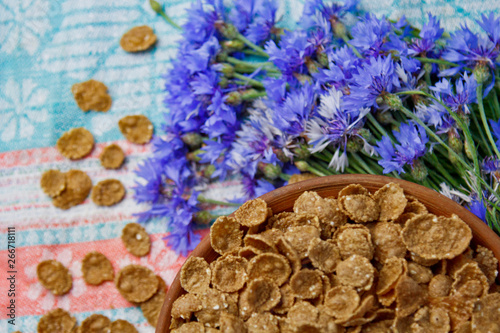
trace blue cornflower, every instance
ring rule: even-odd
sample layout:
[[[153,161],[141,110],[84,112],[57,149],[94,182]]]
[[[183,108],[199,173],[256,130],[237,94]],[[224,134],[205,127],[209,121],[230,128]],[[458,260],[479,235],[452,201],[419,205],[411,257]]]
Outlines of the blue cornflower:
[[[169,234],[162,239],[166,240],[168,246],[169,246],[177,252],[184,256],[186,256],[191,251],[199,244],[201,240],[201,236],[193,231],[191,225],[188,225],[183,228],[185,229],[177,228],[169,232]]]
[[[140,203],[147,202],[155,203],[159,201],[162,188],[162,164],[157,160],[153,158],[148,158],[138,165],[138,169],[134,171],[135,175],[140,179],[135,182],[136,185],[133,187],[135,200]]]
[[[364,109],[361,113],[355,112],[349,112],[345,110],[342,101],[342,93],[334,88],[332,88],[329,93],[325,94],[320,97],[320,105],[317,112],[318,116],[311,119],[307,122],[306,134],[310,143],[313,147],[310,149],[312,153],[323,151],[327,146],[331,145],[336,151],[328,167],[334,167],[337,171],[341,170],[343,172],[348,165],[348,161],[346,153],[346,145],[349,138],[355,136],[362,137],[357,134],[357,130],[363,125],[362,120],[369,111],[369,109]],[[365,150],[373,153],[371,146],[363,139],[365,143]],[[343,152],[339,153],[342,148]]]
[[[351,34],[353,38],[350,42],[353,46],[357,47],[358,50],[366,55],[376,56],[385,52],[383,50],[383,45],[387,42],[387,38],[391,32],[391,26],[386,19],[378,19],[374,14],[367,14],[364,18],[356,23],[356,24],[351,30]]]
[[[470,203],[466,206],[467,209],[474,214],[484,222],[487,223],[486,216],[487,209],[486,208],[485,203],[483,199],[479,200],[477,199],[479,198],[473,198]]]
[[[443,79],[435,84],[435,86],[429,88],[439,94],[444,103],[454,112],[463,112],[467,114],[471,112],[466,104],[477,102],[476,93],[477,82],[473,76],[468,76],[466,72],[463,77],[456,80],[455,83],[455,87],[456,93],[453,92],[453,87],[448,79]]]
[[[486,157],[483,162],[482,164],[482,168],[485,173],[487,174],[491,174],[495,173],[500,172],[500,161],[498,158],[492,157]]]
[[[493,10],[487,17],[484,13],[481,17],[483,21],[477,21],[478,24],[484,29],[488,36],[490,40],[495,46],[499,46],[500,42],[500,17],[496,18],[495,17]]]
[[[269,60],[273,62],[282,73],[284,78],[289,82],[295,82],[293,75],[295,73],[302,74],[307,73],[307,69],[305,65],[306,57],[309,57],[313,54],[314,50],[310,45],[308,41],[308,37],[306,32],[301,30],[296,30],[292,31],[286,31],[282,37],[278,47],[274,41],[268,41],[265,46],[265,50],[270,56]]]
[[[314,18],[319,14],[324,20],[328,21],[331,25],[331,29],[335,28],[333,26],[349,12],[355,11],[357,4],[360,2],[357,0],[350,0],[344,1],[344,5],[337,2],[333,2],[328,4],[321,0],[307,0],[304,5],[302,16],[300,20],[301,26],[305,29],[315,26],[315,22]]]
[[[234,7],[230,11],[229,18],[231,22],[240,32],[244,32],[248,26],[253,20],[257,10],[260,4],[258,4],[259,0],[234,0],[233,3]]]
[[[273,78],[269,77],[264,79],[263,82],[266,92],[268,99],[273,103],[281,104],[285,100],[286,94],[286,81],[281,78]]]
[[[343,46],[328,54],[329,60],[329,65],[327,69],[319,68],[319,72],[311,74],[314,79],[316,92],[319,93],[327,92],[332,86],[343,91],[346,94],[350,93],[350,89],[348,87],[348,81],[352,79],[354,73],[356,73],[361,61],[348,46]]]
[[[262,0],[258,6],[257,12],[254,19],[252,23],[250,23],[245,33],[245,35],[248,39],[254,43],[259,44],[264,41],[268,40],[272,33],[275,33],[276,14],[278,9],[278,2],[273,0]]]
[[[273,115],[273,123],[276,128],[282,132],[294,136],[298,136],[305,131],[305,124],[312,114],[315,100],[315,95],[311,85],[307,83],[300,88],[291,91],[287,95],[282,105],[276,109]]]
[[[218,20],[223,16],[223,9],[222,2],[218,0],[208,1],[206,2],[211,5],[210,8],[206,8],[203,4],[201,0],[192,1],[191,7],[187,11],[187,18],[186,22],[183,26],[183,37],[187,42],[196,44],[203,43],[211,37],[216,34],[215,23]]]
[[[398,143],[394,145],[388,136],[384,136],[375,148],[376,151],[381,157],[378,163],[384,168],[383,173],[389,173],[396,170],[399,173],[404,172],[403,168],[405,165],[409,165],[413,167],[414,162],[419,158],[425,155],[427,151],[426,145],[429,140],[424,128],[412,122],[408,124],[402,123],[400,126],[399,131],[392,131]]]
[[[464,66],[475,68],[477,66],[484,66],[491,69],[490,73],[494,75],[493,70],[497,62],[497,58],[500,54],[499,47],[487,37],[479,36],[470,31],[468,27],[464,26],[459,30],[452,34],[445,51],[441,57],[445,60],[459,64],[460,66],[448,69],[440,72],[441,76],[455,75],[461,71]],[[485,91],[486,94],[493,85],[490,84]]]
[[[429,13],[429,19],[428,23],[424,24],[420,32],[419,37],[421,38],[415,38],[410,46],[414,53],[426,55],[428,53],[434,50],[436,41],[443,35],[444,29],[440,28],[440,21],[434,16]]]
[[[447,117],[448,113],[444,106],[432,99],[429,104],[421,103],[416,104],[416,113],[417,117],[425,123],[430,126],[434,126],[439,132],[437,133],[443,133],[443,126],[446,122]],[[454,121],[449,125],[455,125]],[[447,128],[449,126],[444,126]],[[439,96],[436,97],[439,98]]]
[[[260,196],[269,192],[275,189],[274,185],[266,180],[262,179],[256,179],[252,177],[247,175],[243,175],[242,179],[243,193],[243,200],[250,200]]]
[[[381,56],[377,58],[369,57],[368,62],[358,69],[358,73],[354,74],[351,82],[350,91],[350,95],[346,96],[345,100],[346,104],[346,108],[356,111],[366,107],[379,107],[377,99],[387,93],[391,93],[395,87],[399,87],[400,83],[397,75],[394,70],[394,64],[390,56],[386,57]]]
[[[496,142],[496,146],[500,149],[500,120],[497,122],[494,121],[490,119],[489,121],[492,129],[493,133],[497,140]]]

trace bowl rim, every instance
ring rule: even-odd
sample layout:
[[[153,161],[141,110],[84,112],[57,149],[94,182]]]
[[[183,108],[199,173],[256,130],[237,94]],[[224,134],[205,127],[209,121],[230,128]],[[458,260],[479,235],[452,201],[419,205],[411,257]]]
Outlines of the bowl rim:
[[[271,205],[293,196],[297,197],[305,191],[325,191],[330,187],[340,184],[344,187],[350,184],[360,184],[368,188],[371,182],[379,188],[386,184],[391,182],[399,184],[404,190],[418,199],[437,196],[435,202],[442,202],[443,205],[452,206],[445,210],[451,210],[469,225],[472,231],[473,239],[482,244],[491,244],[495,246],[488,246],[498,260],[499,270],[500,272],[500,237],[473,213],[449,198],[434,190],[412,182],[385,176],[377,175],[355,174],[343,174],[313,178],[278,188],[259,197]],[[168,333],[171,320],[171,307],[177,296],[173,291],[178,291],[180,287],[180,269],[169,287],[166,295],[165,300],[160,313],[155,333]],[[208,233],[186,259],[193,256],[206,258],[212,252],[219,256],[211,247],[209,233]]]

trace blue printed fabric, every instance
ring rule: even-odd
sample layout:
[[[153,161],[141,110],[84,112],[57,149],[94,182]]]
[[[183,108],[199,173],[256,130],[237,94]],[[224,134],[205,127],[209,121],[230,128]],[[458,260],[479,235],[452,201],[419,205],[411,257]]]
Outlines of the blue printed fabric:
[[[83,126],[92,132],[97,142],[105,142],[122,138],[116,123],[121,117],[131,114],[144,114],[152,120],[158,129],[162,121],[162,75],[166,70],[170,59],[175,56],[175,44],[179,37],[178,31],[168,25],[149,8],[148,0],[0,0],[0,152],[40,147],[54,146],[61,133],[73,127]],[[359,7],[363,10],[396,19],[404,15],[417,26],[426,21],[428,11],[438,16],[446,30],[452,30],[465,23],[474,28],[474,20],[483,13],[500,10],[500,1],[482,0],[422,0],[362,0]],[[108,87],[114,103],[108,113],[93,112],[85,113],[77,108],[70,90],[72,84],[90,79],[102,80]],[[136,54],[128,54],[119,47],[119,40],[122,34],[132,27],[145,24],[152,26],[158,36],[158,42],[152,51]],[[282,24],[294,22],[300,17],[303,0],[281,0]],[[169,0],[165,2],[167,10],[174,20],[182,21],[184,9],[190,5],[190,0]]]

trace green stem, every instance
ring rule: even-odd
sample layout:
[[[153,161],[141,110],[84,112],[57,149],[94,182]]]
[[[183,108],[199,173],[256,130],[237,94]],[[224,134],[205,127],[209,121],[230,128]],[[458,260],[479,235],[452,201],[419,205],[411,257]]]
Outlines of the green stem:
[[[250,55],[262,57],[261,53],[260,53],[253,50],[245,49],[241,51],[242,53]]]
[[[376,174],[366,163],[359,155],[358,153],[352,153],[351,155],[359,164],[362,168],[368,172],[366,173],[372,174]]]
[[[333,174],[331,170],[326,166],[323,166],[322,163],[309,159],[308,162],[311,166],[315,168],[321,172],[326,175],[331,175]]]
[[[260,88],[264,89],[264,85],[259,81],[248,77],[239,73],[234,73],[233,76],[235,78],[242,80],[242,81],[252,85],[253,87]]]
[[[350,41],[348,37],[345,34],[341,37],[348,47],[350,47],[355,54],[358,58],[363,58],[363,57],[358,50],[354,46],[350,44]]]
[[[164,18],[166,22],[175,28],[179,30],[182,30],[182,27],[180,26],[171,19],[164,11],[162,7],[158,2],[154,0],[150,0],[150,5],[153,10],[158,14]]]
[[[391,138],[387,132],[385,130],[378,122],[373,116],[370,112],[366,116],[369,121],[377,130],[383,136],[387,136]]]
[[[229,63],[235,65],[242,65],[252,67],[256,69],[259,68],[264,68],[267,66],[273,66],[275,65],[271,62],[251,62],[245,61],[232,57],[228,56],[226,60]]]
[[[415,57],[414,59],[421,61],[419,62],[428,63],[432,63],[450,66],[451,67],[457,67],[461,65],[457,64],[444,60],[440,59],[436,59],[423,57]],[[469,71],[472,71],[472,69],[467,67],[465,67],[463,68]]]
[[[281,173],[279,177],[283,180],[286,181],[290,181],[288,180],[292,177],[290,175],[283,173]]]
[[[498,99],[497,92],[496,94],[496,89],[492,89],[491,93],[492,92],[493,93],[492,96],[491,100],[492,100],[496,117],[496,120],[499,120],[500,118],[500,105]]]
[[[500,152],[498,149],[494,140],[487,121],[484,109],[483,100],[482,82],[478,84],[476,90],[477,100],[479,108],[481,118],[483,125],[484,128],[489,141],[498,159],[499,157],[500,159]]]
[[[265,50],[260,47],[252,42],[242,35],[240,34],[237,35],[236,39],[241,41],[247,45],[249,47],[258,53],[258,55],[267,58],[269,58],[269,56],[265,51]]]
[[[473,109],[471,113],[471,114],[473,121],[481,138],[479,141],[479,145],[482,145],[488,153],[488,156],[492,156],[493,154],[489,146],[486,141],[486,139],[483,132],[480,127],[477,117]]]
[[[265,91],[261,92],[257,91],[253,92],[251,92],[243,94],[242,95],[242,100],[244,101],[248,101],[256,99],[260,97],[263,97],[267,95]]]
[[[198,195],[198,198],[197,198],[199,202],[212,204],[226,206],[238,207],[242,205],[241,204],[235,203],[225,202],[207,198],[201,195]]]
[[[456,188],[460,188],[460,185],[448,172],[442,165],[439,161],[435,154],[428,154],[427,156],[429,161],[442,175],[446,180]]]

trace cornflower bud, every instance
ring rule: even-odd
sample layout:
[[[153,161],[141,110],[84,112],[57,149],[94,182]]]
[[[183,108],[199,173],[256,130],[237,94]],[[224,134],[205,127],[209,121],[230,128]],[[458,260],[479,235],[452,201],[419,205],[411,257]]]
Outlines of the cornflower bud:
[[[364,143],[362,139],[356,136],[352,137],[347,141],[347,143],[346,148],[348,152],[353,153],[359,152],[363,147]]]
[[[481,63],[480,63],[476,65],[473,71],[473,74],[478,84],[484,83],[485,82],[489,79],[491,75],[490,74],[489,68],[485,65]]]
[[[458,153],[462,152],[463,148],[463,143],[458,134],[456,131],[449,131],[448,134],[448,142],[451,149],[452,147],[453,151],[454,151]]]
[[[233,92],[228,93],[226,101],[229,104],[235,106],[240,105],[242,102],[242,97],[241,93],[237,91],[233,91]]]
[[[344,38],[346,35],[346,29],[345,25],[341,22],[337,20],[332,20],[331,23],[333,32],[336,37],[340,38]]]
[[[295,156],[298,160],[303,160],[307,159],[310,155],[310,152],[307,145],[301,144],[299,146],[293,149],[293,152]]]
[[[216,57],[217,62],[223,62],[227,61],[228,55],[228,53],[224,50],[220,52],[219,52]]]
[[[300,171],[305,172],[309,170],[309,166],[307,162],[305,161],[296,161],[294,164]]]
[[[395,110],[401,110],[401,109],[403,105],[401,100],[399,96],[392,94],[385,94],[383,97],[384,102],[392,109]]]
[[[203,142],[203,137],[199,134],[195,132],[185,133],[181,138],[182,140],[186,145],[188,145],[191,150],[194,150],[199,148]]]
[[[317,52],[317,54],[316,56],[318,61],[323,67],[328,68],[329,66],[329,60],[327,54],[323,52]]]
[[[229,80],[225,77],[221,77],[218,84],[221,88],[226,88],[229,84]]]
[[[362,128],[358,130],[357,133],[366,140],[369,141],[372,139],[372,134],[370,130],[366,128]]]
[[[260,162],[259,162],[258,166],[259,170],[263,173],[265,177],[271,180],[273,180],[279,177],[281,173],[282,169],[281,169],[280,165],[276,164],[276,165]]]
[[[239,33],[236,27],[232,24],[220,21],[215,22],[215,28],[220,32],[222,36],[229,40],[236,39]]]
[[[276,155],[278,159],[284,163],[286,163],[290,161],[290,158],[282,151],[284,150],[273,148],[273,151],[275,155]]]
[[[432,71],[432,64],[430,63],[424,63],[424,69],[427,73],[431,73]]]
[[[158,2],[154,0],[150,0],[149,3],[150,3],[150,7],[157,13],[161,13],[162,12],[162,8],[160,4],[159,2],[158,4]]]
[[[411,175],[418,181],[423,181],[428,175],[428,170],[424,163],[418,159],[413,162],[411,173]]]
[[[195,213],[193,217],[193,220],[196,224],[201,225],[208,225],[214,218],[214,217],[210,212],[206,211],[200,211],[196,213]]]
[[[189,152],[186,155],[186,157],[189,161],[198,162],[201,160],[200,154],[205,153],[201,150],[195,150],[197,151]]]
[[[235,71],[233,66],[229,64],[225,63],[226,64],[222,64],[222,67],[221,72],[228,78],[234,77],[233,76]]]
[[[227,40],[229,41],[225,41],[222,43],[222,47],[224,50],[233,51],[237,51],[242,50],[245,46],[245,45],[242,41],[236,40]]]
[[[211,178],[213,174],[216,170],[215,166],[213,164],[209,164],[203,169],[202,173],[205,178],[209,179]]]
[[[393,117],[391,112],[386,111],[384,112],[377,112],[375,115],[376,118],[379,123],[383,125],[386,125],[394,123],[395,121],[394,117]]]
[[[464,150],[466,155],[469,159],[473,160],[473,156],[472,149],[469,144],[467,140],[464,140]]]

